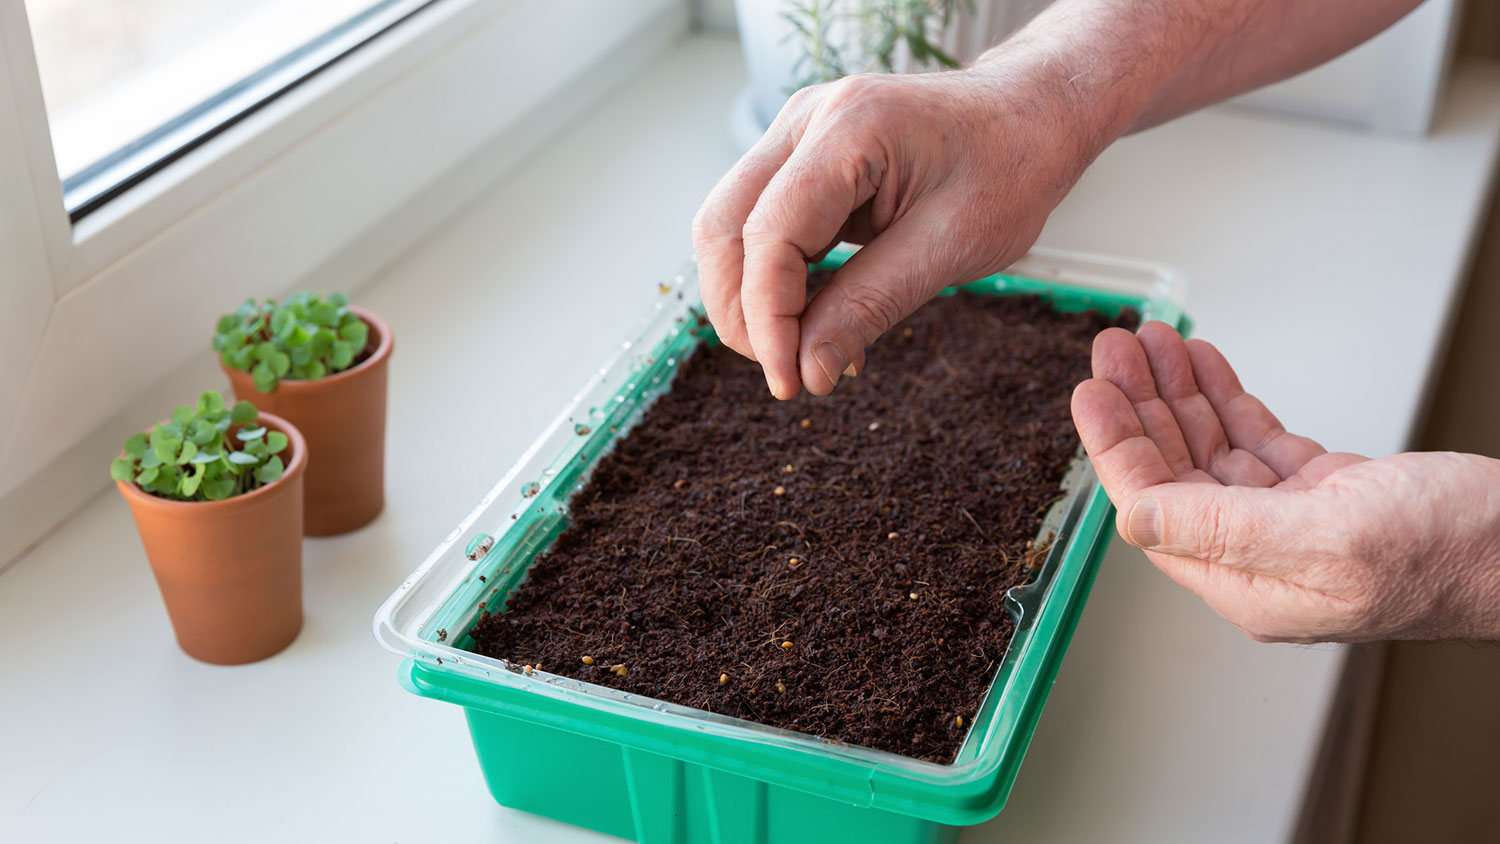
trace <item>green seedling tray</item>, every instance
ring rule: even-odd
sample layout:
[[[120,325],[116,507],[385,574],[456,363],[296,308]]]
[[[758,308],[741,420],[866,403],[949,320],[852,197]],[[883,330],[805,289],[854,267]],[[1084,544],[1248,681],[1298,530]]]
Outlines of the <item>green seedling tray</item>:
[[[486,784],[500,804],[646,844],[862,841],[927,843],[955,840],[960,828],[990,819],[1005,804],[1112,533],[1113,508],[1084,462],[1070,477],[1067,495],[1043,528],[1057,535],[1034,582],[1002,596],[1017,622],[1015,635],[955,761],[939,764],[854,746],[653,700],[470,653],[468,633],[484,609],[502,608],[533,562],[566,525],[567,504],[598,460],[669,385],[679,363],[704,344],[718,342],[702,317],[691,270],[670,282],[636,336],[598,373],[484,499],[384,604],[374,620],[377,639],[404,658],[399,681],[413,693],[463,706]],[[1103,257],[1036,250],[1009,271],[964,286],[984,295],[1040,294],[1062,312],[1096,308],[1113,315],[1127,306],[1186,331],[1183,285],[1175,273],[1163,267]],[[851,252],[833,253],[820,267],[837,268]]]

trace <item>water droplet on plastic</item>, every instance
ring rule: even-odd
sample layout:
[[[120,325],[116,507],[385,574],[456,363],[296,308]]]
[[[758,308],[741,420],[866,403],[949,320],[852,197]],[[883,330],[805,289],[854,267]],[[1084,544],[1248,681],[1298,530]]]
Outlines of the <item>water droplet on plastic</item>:
[[[633,342],[627,340],[622,343],[622,348],[627,350],[633,347]]]
[[[668,366],[675,366],[677,363],[677,359],[674,357],[668,357],[667,362]]]
[[[540,492],[540,484],[533,481],[523,485],[521,489],[521,494],[527,498],[535,497]]]
[[[603,412],[600,408],[596,407],[591,407],[589,410],[589,415],[593,417],[603,417]]]

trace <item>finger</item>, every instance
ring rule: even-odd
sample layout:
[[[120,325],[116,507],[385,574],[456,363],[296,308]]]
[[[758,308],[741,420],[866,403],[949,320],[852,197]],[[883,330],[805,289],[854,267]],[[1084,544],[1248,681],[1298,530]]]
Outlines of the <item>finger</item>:
[[[1112,501],[1121,502],[1143,490],[1176,481],[1176,473],[1169,467],[1156,442],[1146,435],[1134,407],[1122,391],[1112,382],[1096,378],[1082,382],[1074,391],[1071,403],[1072,414],[1083,445],[1101,482]]]
[[[744,273],[743,231],[747,220],[764,189],[792,153],[806,125],[807,108],[803,103],[806,95],[789,101],[763,136],[719,181],[705,199],[693,221],[693,242],[699,270],[701,295],[705,309],[721,341],[740,354],[755,359],[746,331],[740,296]]]
[[[1160,397],[1145,350],[1138,338],[1125,329],[1111,327],[1095,337],[1092,354],[1093,375],[1116,385],[1132,405],[1139,419],[1145,435],[1154,441],[1174,474],[1181,476],[1193,470],[1194,462],[1180,426],[1171,409]]]
[[[1299,549],[1311,547],[1317,520],[1311,514],[1317,505],[1307,495],[1283,490],[1252,487],[1203,484],[1169,483],[1139,491],[1121,501],[1125,539],[1132,544],[1152,552],[1277,576],[1294,568]]]
[[[813,395],[825,395],[832,391],[841,376],[855,374],[863,369],[864,351],[879,336],[927,302],[950,280],[943,268],[950,257],[944,253],[947,240],[932,217],[917,209],[893,225],[853,256],[813,298],[802,317],[802,334],[799,352],[800,375],[804,386]]]
[[[1222,354],[1211,344],[1197,339],[1186,342],[1196,381],[1222,420],[1230,445],[1254,454],[1283,479],[1293,476],[1310,460],[1327,452],[1317,442],[1305,437],[1289,434],[1277,418],[1256,398],[1245,391],[1234,371]]]
[[[1218,413],[1196,382],[1187,348],[1179,334],[1163,322],[1151,320],[1140,327],[1137,336],[1149,364],[1157,392],[1169,408],[1185,440],[1194,465],[1207,471],[1222,483],[1252,486],[1274,486],[1283,479],[1251,452],[1232,448]]]
[[[869,164],[847,138],[809,137],[798,146],[762,192],[744,225],[744,280],[740,294],[750,344],[765,372],[768,385],[778,399],[793,399],[803,386],[798,364],[800,318],[806,305],[806,261],[836,236],[851,214],[874,194],[877,180]],[[853,360],[846,356],[840,370]]]

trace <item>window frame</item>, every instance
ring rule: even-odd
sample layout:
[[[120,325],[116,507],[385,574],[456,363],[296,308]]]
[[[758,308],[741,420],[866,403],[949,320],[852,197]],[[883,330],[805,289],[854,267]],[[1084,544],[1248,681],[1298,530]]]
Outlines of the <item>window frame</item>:
[[[421,219],[389,225],[429,185],[482,156],[518,157],[525,149],[488,150],[497,138],[532,149],[569,108],[580,111],[608,80],[603,67],[637,66],[687,29],[690,13],[684,0],[569,0],[437,0],[73,224],[65,209],[22,0],[0,0],[0,361],[0,505],[80,443],[97,443],[100,430],[146,425],[151,419],[120,419],[137,400],[206,351],[206,333],[215,316],[246,296],[276,295],[292,289],[354,248],[369,248],[366,272],[398,254],[468,196],[454,194],[451,204],[427,202]]]

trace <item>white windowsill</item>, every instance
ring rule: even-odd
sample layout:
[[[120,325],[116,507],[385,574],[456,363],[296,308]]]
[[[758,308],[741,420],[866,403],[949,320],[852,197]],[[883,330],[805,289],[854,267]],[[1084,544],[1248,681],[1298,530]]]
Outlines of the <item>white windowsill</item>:
[[[581,841],[612,840],[497,807],[484,789],[458,708],[410,696],[395,684],[396,658],[377,647],[368,629],[374,608],[451,528],[621,339],[621,318],[641,312],[689,251],[688,223],[701,197],[732,160],[723,117],[743,78],[736,47],[726,38],[690,37],[360,290],[355,298],[390,320],[398,340],[391,371],[387,512],[350,537],[306,541],[305,630],[287,651],[263,663],[231,669],[198,664],[177,651],[126,506],[109,490],[0,577],[0,841],[146,840]],[[1335,447],[1384,454],[1407,443],[1470,249],[1500,137],[1500,73],[1460,72],[1431,139],[1397,140],[1228,110],[1210,111],[1126,141],[1103,157],[1046,228],[1045,244],[1171,262],[1186,271],[1199,335],[1215,340],[1286,423]],[[1108,556],[1007,810],[964,841],[1282,841],[1292,827],[1343,660],[1340,649],[1254,645],[1118,542]]]

